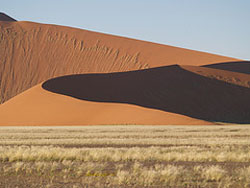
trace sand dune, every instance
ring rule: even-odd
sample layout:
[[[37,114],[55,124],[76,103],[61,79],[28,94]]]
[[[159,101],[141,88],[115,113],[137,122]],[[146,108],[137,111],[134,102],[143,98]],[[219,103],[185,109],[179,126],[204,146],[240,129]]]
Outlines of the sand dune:
[[[215,124],[219,122],[232,123],[250,123],[250,85],[249,62],[227,57],[164,45],[89,31],[61,26],[41,24],[29,22],[15,22],[4,15],[0,14],[0,24],[0,103],[0,125],[83,125],[106,124],[150,124],[154,125],[179,124]]]
[[[117,73],[97,74],[86,74],[72,75],[54,78],[43,83],[42,87],[39,85],[16,97],[4,103],[0,109],[0,124],[22,125],[25,124],[46,125],[69,124],[76,125],[80,124],[84,125],[95,124],[198,124],[209,124],[209,122],[244,123],[250,123],[250,89],[246,87],[230,84],[226,82],[207,77],[194,73],[192,69],[188,66],[181,67],[176,65],[143,70]],[[209,68],[200,68],[204,71]]]
[[[90,73],[99,73],[118,72],[144,69],[174,64],[189,65],[205,65],[213,63],[236,61],[236,59],[195,51],[142,41],[115,36],[78,29],[60,26],[42,24],[27,22],[0,22],[0,83],[1,87],[0,100],[2,103],[37,84],[54,77],[71,74]]]

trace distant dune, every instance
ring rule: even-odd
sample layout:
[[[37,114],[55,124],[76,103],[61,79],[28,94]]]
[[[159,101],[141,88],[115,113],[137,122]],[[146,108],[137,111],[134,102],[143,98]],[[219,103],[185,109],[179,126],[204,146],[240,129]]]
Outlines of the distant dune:
[[[17,21],[4,13],[0,12],[0,21],[6,21],[10,22],[13,21]]]
[[[214,64],[204,65],[204,67],[214,68],[215,69],[226,70],[234,72],[237,72],[241,73],[250,74],[250,61],[238,61],[234,62],[228,62],[218,63]]]
[[[207,67],[213,67],[211,66],[204,67],[192,66],[182,66],[184,69],[200,75],[203,76],[214,79],[218,80],[235,85],[250,88],[250,76],[247,74],[238,73],[238,71],[235,72],[222,70],[218,69],[210,68]],[[248,70],[246,69],[245,69],[246,71]]]
[[[10,21],[0,21],[0,84],[1,88],[0,125],[82,125],[105,124],[151,124],[155,125],[178,124],[214,124],[218,122],[235,123],[250,123],[250,87],[249,62],[227,57],[154,43],[61,26],[41,24],[29,22],[14,22]]]

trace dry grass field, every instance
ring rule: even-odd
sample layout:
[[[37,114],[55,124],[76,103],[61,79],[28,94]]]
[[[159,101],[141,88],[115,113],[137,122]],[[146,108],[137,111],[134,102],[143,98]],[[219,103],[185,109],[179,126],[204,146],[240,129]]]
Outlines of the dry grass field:
[[[222,125],[218,126],[127,126],[95,126],[73,127],[0,127],[0,187],[70,187],[74,188],[81,187],[250,187],[250,126],[237,125],[233,126]]]

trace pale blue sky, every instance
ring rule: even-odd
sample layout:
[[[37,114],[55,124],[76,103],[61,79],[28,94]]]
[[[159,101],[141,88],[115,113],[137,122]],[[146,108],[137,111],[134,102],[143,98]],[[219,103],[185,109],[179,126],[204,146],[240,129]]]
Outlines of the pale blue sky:
[[[26,0],[0,0],[0,12],[3,12],[18,20],[62,25],[75,27],[133,38],[165,44],[214,53],[243,59],[250,60],[250,0],[122,0]]]

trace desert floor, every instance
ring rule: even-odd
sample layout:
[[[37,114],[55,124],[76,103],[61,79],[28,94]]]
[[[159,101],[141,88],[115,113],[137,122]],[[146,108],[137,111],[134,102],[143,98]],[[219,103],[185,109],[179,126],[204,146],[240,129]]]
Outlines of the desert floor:
[[[74,188],[81,187],[250,187],[250,126],[245,125],[195,126],[145,126],[113,125],[115,126],[49,127],[0,127],[0,187],[70,187]]]

